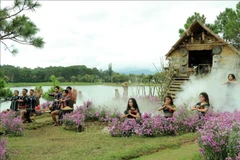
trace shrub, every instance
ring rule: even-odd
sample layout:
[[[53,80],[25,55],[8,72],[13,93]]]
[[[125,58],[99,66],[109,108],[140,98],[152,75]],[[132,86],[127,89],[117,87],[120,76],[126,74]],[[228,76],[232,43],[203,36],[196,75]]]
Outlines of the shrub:
[[[197,141],[200,148],[199,150],[206,159],[235,159],[239,156],[240,150],[240,134],[239,136],[240,130],[240,112],[238,111],[234,111],[233,113],[227,112],[220,113],[216,113],[212,116],[205,119],[205,123],[198,129],[199,133],[199,136]]]
[[[23,124],[21,118],[18,116],[16,116],[16,112],[15,112],[11,110],[9,112],[5,114],[6,113],[1,113],[0,116],[2,127],[5,132],[5,134],[16,135],[14,136],[19,136],[23,135]]]
[[[1,139],[0,142],[0,160],[6,160],[8,158],[8,154],[6,153],[8,153],[7,144],[7,140],[5,139]]]

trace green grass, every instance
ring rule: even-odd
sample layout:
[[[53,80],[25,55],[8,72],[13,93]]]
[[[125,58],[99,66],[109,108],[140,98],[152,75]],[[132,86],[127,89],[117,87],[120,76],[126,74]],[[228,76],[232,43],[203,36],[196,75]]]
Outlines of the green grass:
[[[179,147],[168,149],[163,150],[149,155],[143,156],[139,158],[133,159],[136,160],[159,160],[163,159],[170,160],[197,160],[202,158],[199,156],[198,147],[196,143],[191,143],[189,144],[185,144]]]
[[[129,138],[121,137],[112,137],[107,133],[101,132],[107,125],[99,122],[87,122],[85,131],[80,133],[72,131],[64,130],[62,126],[56,127],[52,127],[51,118],[47,114],[36,118],[36,122],[31,124],[24,124],[27,126],[37,126],[31,130],[25,130],[24,136],[20,137],[7,137],[9,149],[12,151],[16,150],[20,153],[16,156],[12,157],[13,160],[26,160],[30,159],[39,160],[45,159],[49,160],[76,159],[93,160],[97,159],[106,160],[130,159],[139,157],[140,156],[148,155],[153,153],[153,155],[160,153],[159,151],[165,149],[176,150],[175,148],[179,148],[182,144],[191,143],[196,139],[197,135],[193,133],[186,134],[179,136],[165,136],[153,138],[148,138],[133,136]],[[196,147],[189,147],[190,152],[195,153],[197,149]],[[163,156],[167,153],[163,150]],[[173,157],[176,155],[169,155],[168,157]],[[48,125],[42,125],[47,122],[48,122]],[[182,156],[186,156],[183,153]]]

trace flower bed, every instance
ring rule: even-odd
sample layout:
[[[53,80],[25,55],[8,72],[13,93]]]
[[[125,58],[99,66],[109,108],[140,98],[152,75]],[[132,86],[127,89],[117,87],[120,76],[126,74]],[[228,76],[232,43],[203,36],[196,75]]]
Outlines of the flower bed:
[[[240,111],[234,111],[233,113],[227,112],[220,113],[216,113],[212,116],[209,117],[205,119],[205,123],[198,129],[199,133],[199,136],[197,142],[200,148],[199,150],[206,159],[225,159],[240,160]]]
[[[16,116],[16,112],[15,112],[11,110],[9,112],[5,114],[6,113],[1,113],[0,116],[1,125],[3,130],[4,130],[5,134],[11,134],[9,135],[19,136],[23,135],[23,124],[21,118],[18,116]]]

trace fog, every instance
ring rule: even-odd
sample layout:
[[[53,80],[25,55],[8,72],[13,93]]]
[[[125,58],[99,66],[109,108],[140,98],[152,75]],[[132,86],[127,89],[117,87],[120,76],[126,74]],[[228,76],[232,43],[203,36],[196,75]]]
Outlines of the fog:
[[[231,98],[234,100],[227,100],[226,93],[227,95],[227,86],[222,84],[228,81],[228,74],[235,74],[237,81],[239,76],[237,73],[240,73],[239,70],[234,70],[230,68],[225,68],[227,69],[222,69],[214,70],[207,76],[200,77],[198,76],[191,76],[189,81],[183,84],[182,89],[183,87],[183,92],[180,92],[177,96],[176,101],[175,99],[175,104],[180,105],[185,104],[189,107],[190,107],[194,106],[198,101],[199,103],[199,93],[204,92],[208,93],[210,101],[211,106],[213,106],[214,110],[227,111],[232,111],[237,108],[239,108],[240,100],[240,86],[239,84],[235,86],[235,88],[231,90]]]
[[[107,110],[111,111],[115,110],[119,110],[120,112],[124,112],[124,111],[127,107],[127,100],[120,100],[118,101],[114,100],[115,94],[115,89],[118,89],[121,96],[123,95],[123,88],[119,86],[114,86],[116,87],[110,86],[97,85],[94,85],[90,86],[71,86],[74,88],[78,91],[81,91],[83,96],[82,99],[79,95],[77,98],[77,103],[76,101],[75,108],[76,106],[80,106],[83,104],[84,100],[85,102],[89,100],[93,102],[93,106],[97,108],[102,107],[107,107]],[[152,105],[147,102],[148,101],[138,100],[137,102],[141,112],[148,112],[155,113],[157,109],[160,106],[156,105]],[[136,94],[137,92],[137,87],[131,86],[128,87],[128,92],[129,98],[137,98]],[[6,102],[0,103],[0,111],[5,110],[9,108],[11,103],[12,102],[8,101]],[[34,89],[34,85],[29,87],[14,87],[10,88],[12,91],[17,90],[21,91],[24,88],[29,89],[27,90]],[[50,87],[48,86],[43,86],[43,91],[46,92]],[[40,102],[41,104],[47,101],[42,98],[41,97]],[[149,89],[150,88],[146,87],[146,93],[148,93]],[[61,87],[65,88],[68,86],[63,86]]]

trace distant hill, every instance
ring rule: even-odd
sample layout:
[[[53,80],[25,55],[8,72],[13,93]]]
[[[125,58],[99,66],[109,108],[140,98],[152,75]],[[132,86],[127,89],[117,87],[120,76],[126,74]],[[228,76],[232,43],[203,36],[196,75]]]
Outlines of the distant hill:
[[[152,71],[148,69],[137,69],[125,68],[127,69],[122,69],[116,70],[114,71],[122,74],[128,74],[126,75],[131,74],[142,74],[142,73],[146,75],[149,74],[154,74],[158,72],[156,71]]]

